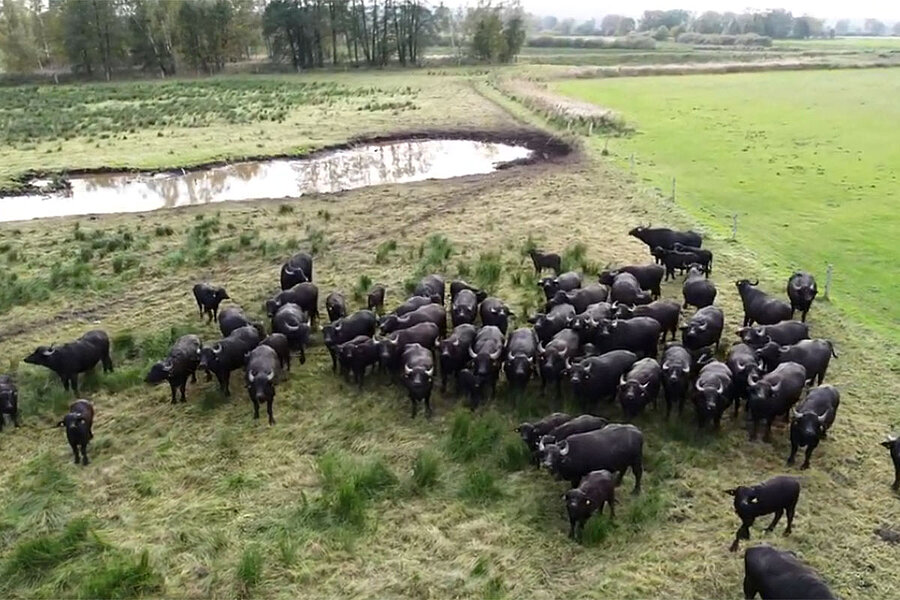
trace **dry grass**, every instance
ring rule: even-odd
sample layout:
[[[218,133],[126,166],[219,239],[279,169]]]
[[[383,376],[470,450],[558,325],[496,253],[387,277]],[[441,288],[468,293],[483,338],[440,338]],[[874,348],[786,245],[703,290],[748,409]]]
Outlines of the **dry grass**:
[[[279,260],[310,243],[310,230],[327,243],[315,266],[320,290],[351,290],[363,274],[388,286],[388,306],[403,299],[403,283],[419,265],[418,248],[432,234],[444,235],[454,250],[444,269],[448,277],[475,266],[481,253],[496,253],[502,269],[497,291],[516,310],[535,301],[529,266],[519,251],[528,237],[558,252],[583,242],[593,263],[647,261],[645,250],[625,232],[638,221],[692,226],[690,217],[652,194],[590,150],[575,161],[515,168],[489,176],[381,187],[290,202],[294,212],[280,210],[285,201],[198,207],[170,212],[81,220],[81,230],[130,231],[141,243],[142,273],[126,285],[61,293],[7,313],[0,328],[0,355],[19,371],[25,426],[0,432],[6,458],[0,481],[2,561],[8,563],[23,543],[36,535],[59,534],[66,523],[88,515],[102,540],[119,551],[137,581],[154,585],[154,572],[162,578],[161,594],[189,597],[499,597],[739,597],[742,561],[726,551],[737,524],[722,488],[783,472],[788,446],[784,426],[776,427],[774,444],[749,444],[742,428],[728,419],[719,435],[696,434],[689,414],[667,425],[653,412],[639,419],[647,440],[646,492],[638,499],[622,493],[614,525],[594,524],[585,547],[568,541],[560,484],[518,463],[510,450],[516,421],[549,409],[533,392],[513,406],[503,389],[493,405],[471,418],[451,395],[436,394],[434,421],[410,420],[403,392],[371,377],[362,393],[331,375],[328,355],[318,342],[278,391],[275,428],[251,421],[250,405],[239,390],[227,401],[204,382],[189,388],[187,404],[172,407],[164,388],[147,389],[138,382],[141,372],[173,327],[190,329],[211,340],[218,332],[199,321],[188,290],[197,279],[224,282],[235,301],[259,316],[262,299],[276,287]],[[872,348],[865,332],[820,301],[811,315],[815,333],[836,340],[841,356],[828,377],[842,389],[843,403],[831,439],[817,450],[812,469],[802,475],[804,486],[794,535],[786,540],[754,529],[753,536],[792,549],[825,574],[835,590],[847,598],[893,597],[900,591],[895,550],[871,533],[881,523],[900,527],[900,504],[889,490],[890,464],[878,441],[889,426],[898,424],[896,371],[884,370],[885,348]],[[85,388],[98,407],[90,467],[73,466],[61,432],[50,427],[64,397],[46,373],[18,362],[35,344],[68,339],[98,325],[117,335],[133,331],[134,351],[117,354],[117,375],[99,376]],[[493,91],[487,100],[449,79],[444,97],[433,87],[427,111],[461,123],[472,117],[501,129],[535,119]],[[12,240],[22,253],[17,269],[38,270],[71,253],[75,219],[0,226],[0,243]],[[708,245],[717,253],[715,278],[731,330],[741,314],[730,282],[744,273],[759,273],[766,287],[780,285],[786,273],[765,272],[761,250],[711,237]],[[92,589],[67,561],[55,568],[40,588],[15,579],[0,582],[4,596],[57,596]],[[234,248],[204,265],[165,260],[186,247],[197,216],[219,222],[208,234],[211,248],[230,241]],[[452,432],[468,419],[466,439],[485,446],[474,458],[455,451]],[[365,120],[315,135],[319,139],[373,126]],[[104,257],[93,269],[99,280],[112,279],[112,257]],[[676,283],[664,285],[664,296],[677,297],[681,288]],[[378,256],[378,247],[393,239],[397,250]],[[381,124],[387,129],[405,129],[405,119]],[[152,574],[135,557],[146,549]],[[477,433],[496,424],[499,437]]]

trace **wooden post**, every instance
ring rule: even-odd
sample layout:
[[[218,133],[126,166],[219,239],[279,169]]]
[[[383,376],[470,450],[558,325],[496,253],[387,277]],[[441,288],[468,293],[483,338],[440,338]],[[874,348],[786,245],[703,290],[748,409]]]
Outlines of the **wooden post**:
[[[594,123],[595,122],[591,121],[589,122],[588,135],[591,136],[592,136]]]
[[[738,214],[734,213],[732,216],[732,232],[731,241],[736,241],[736,238],[738,226]]]
[[[825,291],[824,298],[830,300],[830,294],[832,281],[833,269],[833,264],[828,264],[827,268],[826,277]]]

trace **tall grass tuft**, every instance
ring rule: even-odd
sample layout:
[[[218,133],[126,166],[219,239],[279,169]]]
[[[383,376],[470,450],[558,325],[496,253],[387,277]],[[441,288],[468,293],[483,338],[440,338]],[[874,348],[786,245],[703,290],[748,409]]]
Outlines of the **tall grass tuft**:
[[[352,293],[353,297],[356,302],[362,302],[367,298],[368,290],[372,288],[373,283],[372,279],[366,274],[361,274],[353,288]]]
[[[39,455],[29,461],[24,467],[16,472],[7,484],[9,491],[4,512],[5,520],[13,523],[17,531],[24,532],[39,533],[55,531],[62,527],[71,508],[78,503],[77,489],[69,473],[62,468],[70,466],[59,461],[55,453],[48,452]]]
[[[510,433],[503,436],[498,462],[498,466],[507,471],[518,471],[524,469],[529,465],[531,458],[529,450],[518,436]]]
[[[426,449],[422,449],[417,454],[413,464],[411,479],[411,483],[414,490],[421,492],[433,488],[438,484],[440,467],[440,459],[433,451]]]
[[[475,267],[474,280],[476,285],[490,293],[494,293],[501,277],[502,271],[501,257],[499,252],[493,251],[481,253]]]
[[[364,526],[366,518],[366,509],[369,501],[379,497],[397,485],[397,478],[381,457],[371,457],[359,459],[338,453],[330,452],[321,457],[318,465],[323,487],[323,500],[328,511],[337,524],[351,525],[357,527]]]
[[[242,595],[248,594],[250,590],[258,584],[262,577],[263,558],[259,546],[252,544],[245,548],[241,555],[236,571],[236,576]]]
[[[476,418],[470,411],[462,410],[457,410],[452,417],[449,436],[446,442],[447,453],[455,460],[462,462],[467,462],[479,457],[485,457],[491,453],[504,432],[504,426],[500,418],[494,413],[487,413]]]
[[[99,543],[91,534],[89,521],[85,519],[76,519],[69,522],[60,534],[48,534],[21,541],[13,547],[3,566],[3,580],[29,584],[34,583],[50,575],[50,571],[64,562],[82,554],[90,546],[99,547]]]
[[[383,264],[387,262],[389,254],[395,251],[397,247],[397,244],[395,240],[391,239],[383,242],[377,247],[376,251],[375,260],[376,264]]]
[[[459,493],[460,498],[475,504],[487,504],[495,501],[502,497],[503,493],[497,483],[497,479],[495,473],[481,466],[472,466],[467,471],[464,477],[463,483]]]
[[[455,251],[452,242],[442,234],[432,234],[426,241],[420,250],[420,263],[418,271],[419,275],[424,275],[430,272],[443,270],[447,260],[449,260]]]
[[[163,577],[151,567],[148,551],[144,550],[137,558],[130,553],[116,553],[106,558],[99,568],[91,570],[79,587],[76,595],[81,598],[134,598],[160,591],[163,586]]]
[[[573,245],[566,248],[561,257],[561,267],[563,271],[579,270],[584,271],[584,267],[587,260],[587,246],[582,242],[578,242]]]

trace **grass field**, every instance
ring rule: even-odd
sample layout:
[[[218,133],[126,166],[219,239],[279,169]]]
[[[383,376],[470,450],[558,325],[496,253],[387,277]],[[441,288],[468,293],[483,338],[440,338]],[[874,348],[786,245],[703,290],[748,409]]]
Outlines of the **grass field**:
[[[900,81],[895,70],[867,70],[859,71],[823,71],[650,78],[609,81],[569,81],[557,83],[556,90],[615,110],[639,130],[635,136],[615,141],[610,147],[624,166],[634,152],[640,174],[648,182],[670,193],[672,176],[676,178],[677,201],[706,225],[723,234],[731,228],[731,214],[739,214],[739,235],[770,266],[786,272],[796,267],[811,271],[824,283],[826,264],[834,264],[833,301],[842,311],[896,342],[900,339],[900,273],[895,267],[899,258],[897,207],[899,199],[896,165],[900,164],[900,150],[885,123],[900,119],[900,107],[892,100],[900,91]]]
[[[400,302],[409,277],[429,271],[470,278],[506,299],[520,316],[534,312],[538,294],[523,250],[529,237],[589,272],[608,262],[644,262],[644,247],[625,234],[632,225],[645,221],[705,229],[716,258],[714,277],[731,331],[741,318],[732,280],[755,273],[769,289],[782,284],[786,268],[767,257],[764,239],[728,244],[724,232],[680,205],[667,204],[590,144],[567,159],[475,177],[364,189],[332,196],[191,208],[176,211],[0,225],[0,265],[21,295],[0,306],[0,367],[16,372],[25,425],[0,432],[6,459],[0,478],[0,594],[9,597],[207,597],[600,598],[740,598],[743,561],[726,550],[738,524],[722,489],[784,472],[788,445],[785,427],[776,425],[773,444],[749,444],[742,426],[727,419],[720,434],[696,434],[691,411],[667,424],[652,411],[637,420],[647,439],[645,490],[637,499],[620,490],[616,521],[592,520],[583,546],[568,541],[561,485],[527,466],[514,425],[551,409],[533,390],[515,404],[501,384],[498,398],[473,416],[450,394],[436,393],[434,421],[409,420],[406,395],[373,376],[360,393],[333,375],[318,332],[308,359],[279,387],[274,428],[252,421],[250,405],[234,379],[234,398],[224,400],[209,383],[189,387],[187,404],[170,406],[167,388],[148,389],[140,382],[149,364],[164,355],[173,337],[190,330],[211,341],[219,332],[198,320],[189,289],[198,280],[220,281],[251,315],[260,315],[262,301],[276,288],[279,262],[298,249],[313,250],[320,293],[341,288],[350,298],[370,280],[389,286],[388,306]],[[858,323],[821,301],[810,316],[815,333],[835,340],[841,355],[828,374],[844,395],[838,422],[806,473],[794,536],[783,538],[754,528],[753,536],[799,552],[844,598],[890,598],[900,591],[895,549],[872,533],[877,526],[900,529],[900,504],[888,489],[892,473],[880,436],[900,422],[896,402],[900,383]],[[325,113],[314,107],[289,109],[284,122],[166,128],[172,139],[154,146],[155,128],[105,140],[96,153],[77,152],[86,142],[74,138],[44,161],[37,150],[5,148],[10,170],[126,164],[152,167],[323,144],[356,135],[435,127],[502,131],[547,125],[488,86],[463,78],[400,74],[276,78],[283,83],[316,81],[384,89],[384,102],[408,86],[416,90],[414,111],[361,111],[349,100]],[[36,344],[70,339],[98,326],[112,335],[116,373],[90,377],[83,390],[98,406],[89,467],[74,466],[62,433],[53,427],[69,399],[48,372],[19,362]],[[262,128],[263,149],[236,138]],[[677,298],[681,285],[669,283],[663,295]],[[617,408],[606,406],[606,415],[620,419]]]

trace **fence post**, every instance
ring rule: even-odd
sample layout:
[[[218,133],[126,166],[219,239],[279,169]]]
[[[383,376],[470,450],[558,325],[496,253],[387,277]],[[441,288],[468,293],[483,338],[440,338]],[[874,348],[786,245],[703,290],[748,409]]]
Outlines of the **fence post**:
[[[591,121],[589,122],[589,126],[588,135],[591,136],[592,136],[594,123],[595,122]]]
[[[672,189],[671,198],[674,203],[676,196],[676,179],[673,175],[672,180]]]
[[[825,291],[824,298],[830,300],[830,294],[832,281],[833,269],[833,264],[828,264],[827,268],[826,277]]]
[[[734,213],[732,216],[732,232],[731,241],[736,241],[736,238],[738,226],[738,214]]]

